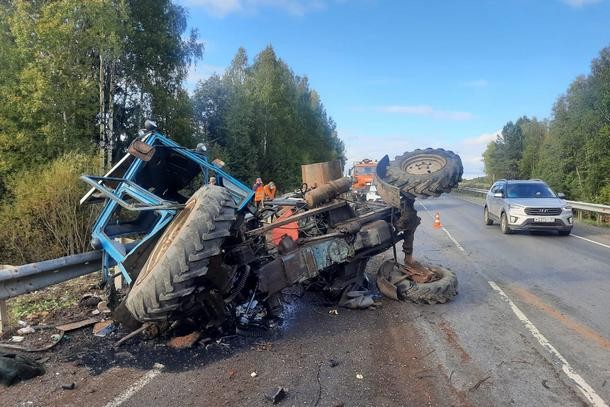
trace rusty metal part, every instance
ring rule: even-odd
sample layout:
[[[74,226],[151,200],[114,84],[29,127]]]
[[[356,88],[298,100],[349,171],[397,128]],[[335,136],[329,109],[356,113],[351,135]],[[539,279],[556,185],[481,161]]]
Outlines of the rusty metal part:
[[[402,265],[389,261],[383,263],[378,272],[377,279],[377,285],[382,294],[390,298],[397,300],[404,300],[404,292],[413,286],[413,282],[417,284],[431,283],[438,280],[442,277],[434,272],[433,268],[427,267],[417,262],[407,265]]]
[[[337,196],[350,190],[352,183],[351,177],[344,177],[327,183],[307,192],[304,197],[310,209],[311,208],[315,208],[329,201]]]
[[[334,161],[301,165],[302,173],[302,181],[310,188],[316,188],[335,180],[341,178],[342,174],[341,165],[341,160],[334,160]]]
[[[129,339],[146,330],[149,328],[150,323],[145,323],[140,327],[119,340],[114,344],[114,347],[117,348],[123,343]]]
[[[417,216],[417,211],[414,207],[414,199],[404,199],[401,205],[400,217],[394,221],[394,226],[397,231],[403,232],[404,236],[402,248],[405,255],[405,261],[410,264],[414,262],[412,257],[413,249],[414,235],[417,228],[421,221],[421,218]]]
[[[432,269],[421,264],[415,261],[414,261],[407,265],[404,265],[398,269],[399,271],[405,274],[410,280],[414,281],[419,284],[424,283],[428,283],[439,280],[440,276]]]
[[[155,147],[150,145],[139,139],[135,139],[128,148],[128,152],[132,155],[142,160],[147,162],[151,160],[154,155],[156,151]]]
[[[263,234],[270,230],[286,224],[294,222],[304,218],[310,217],[347,205],[346,201],[341,201],[337,202],[332,202],[328,204],[321,207],[304,212],[299,213],[267,225],[246,232],[246,235],[250,236]]]

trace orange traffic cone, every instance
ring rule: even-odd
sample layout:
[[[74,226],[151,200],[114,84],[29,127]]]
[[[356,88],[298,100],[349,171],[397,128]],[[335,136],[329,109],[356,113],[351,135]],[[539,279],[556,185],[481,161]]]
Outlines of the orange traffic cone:
[[[440,219],[440,214],[437,212],[434,217],[434,222],[433,227],[437,229],[442,227]]]

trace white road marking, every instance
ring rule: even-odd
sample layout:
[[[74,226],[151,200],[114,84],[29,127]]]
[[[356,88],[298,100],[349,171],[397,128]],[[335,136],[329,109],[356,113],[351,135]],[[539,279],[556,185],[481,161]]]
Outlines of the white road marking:
[[[610,249],[610,245],[607,245],[584,237],[573,234],[570,234],[570,236],[578,238],[589,242],[595,244],[599,245],[603,247],[608,248]]]
[[[442,226],[442,229],[453,242],[460,251],[465,252],[465,250],[454,237],[450,234],[446,228]]]
[[[159,375],[164,367],[165,366],[156,362],[152,369],[145,374],[136,382],[127,388],[124,392],[119,395],[114,399],[105,405],[105,407],[117,407],[119,406],[128,400],[135,394],[139,391],[147,384],[152,380]]]
[[[595,391],[572,367],[568,362],[526,316],[514,303],[502,289],[494,281],[488,281],[488,283],[509,305],[516,316],[526,327],[543,348],[547,349],[561,364],[562,371],[575,383],[577,387],[593,407],[609,407],[605,402]],[[442,228],[460,251],[465,252],[464,248],[451,235],[444,226]],[[571,236],[577,237],[607,247],[606,245],[572,234]],[[432,216],[424,204],[419,202],[429,215]]]
[[[441,226],[441,228],[446,234],[449,238],[456,246],[460,251],[465,252],[467,252],[465,250],[459,243],[449,232],[444,226]],[[434,219],[434,217],[425,205],[420,201],[417,202],[425,209],[427,214],[433,219]]]
[[[577,373],[574,370],[568,362],[514,303],[500,287],[494,281],[488,281],[489,285],[507,302],[518,319],[522,322],[543,348],[547,349],[553,356],[559,360],[563,371],[575,384],[588,401],[595,407],[609,407],[606,403],[584,379]]]

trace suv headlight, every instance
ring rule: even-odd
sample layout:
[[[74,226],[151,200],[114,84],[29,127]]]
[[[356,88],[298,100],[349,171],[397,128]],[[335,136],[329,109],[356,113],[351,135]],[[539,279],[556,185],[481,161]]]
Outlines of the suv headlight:
[[[561,208],[565,211],[572,211],[572,207],[570,205],[566,205]]]
[[[508,207],[510,213],[519,214],[524,214],[524,212],[525,206],[517,204],[509,204]]]

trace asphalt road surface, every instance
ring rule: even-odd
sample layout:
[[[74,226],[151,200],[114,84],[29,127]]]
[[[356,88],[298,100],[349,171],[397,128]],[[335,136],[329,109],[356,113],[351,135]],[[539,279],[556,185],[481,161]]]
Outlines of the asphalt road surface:
[[[141,349],[110,353],[112,367],[94,369],[85,362],[75,368],[69,361],[50,368],[46,376],[0,391],[0,405],[175,406],[263,406],[273,404],[267,399],[281,386],[288,392],[281,406],[606,406],[610,401],[610,233],[605,229],[576,225],[572,236],[562,237],[552,234],[501,234],[498,225],[484,226],[481,205],[453,195],[423,201],[417,205],[422,222],[416,234],[414,255],[418,260],[447,267],[459,275],[459,295],[451,303],[431,306],[395,302],[384,298],[378,308],[364,311],[337,309],[315,294],[294,292],[286,297],[290,303],[286,325],[277,337],[234,344],[229,340],[184,351],[170,350],[158,343],[142,344]],[[390,251],[371,260],[368,271],[375,272],[382,260],[392,256]],[[60,390],[68,371],[74,378],[76,390]],[[433,215],[439,212],[443,228],[433,229]],[[109,348],[109,343],[94,345]]]

